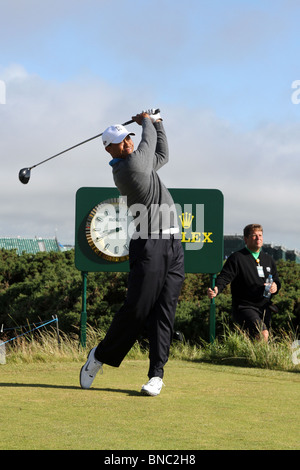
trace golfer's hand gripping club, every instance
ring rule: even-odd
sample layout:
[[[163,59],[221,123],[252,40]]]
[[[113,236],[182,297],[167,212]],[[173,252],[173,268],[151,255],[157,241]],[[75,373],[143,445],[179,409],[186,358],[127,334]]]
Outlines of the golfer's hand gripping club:
[[[149,116],[149,117],[153,123],[157,121],[158,120],[162,120],[159,109],[155,109],[151,108],[153,109],[143,110],[143,113],[147,113]]]

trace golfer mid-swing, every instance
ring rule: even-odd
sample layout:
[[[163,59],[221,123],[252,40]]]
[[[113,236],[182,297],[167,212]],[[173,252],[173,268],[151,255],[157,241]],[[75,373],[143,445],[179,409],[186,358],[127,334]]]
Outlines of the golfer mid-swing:
[[[140,229],[130,241],[129,254],[130,273],[128,279],[128,288],[126,300],[121,308],[115,315],[104,339],[90,351],[87,361],[81,370],[80,377],[81,387],[86,389],[90,387],[97,373],[101,369],[103,364],[118,367],[140,335],[145,333],[149,341],[149,358],[148,383],[142,386],[142,393],[153,396],[158,395],[163,385],[164,367],[168,359],[173,330],[176,307],[184,278],[184,259],[174,201],[157,174],[157,170],[167,163],[169,156],[167,139],[160,114],[152,115],[151,110],[141,113],[132,118],[136,123],[142,126],[142,138],[136,150],[129,134],[125,127],[118,125],[107,128],[102,137],[105,148],[112,158],[111,163],[114,181],[122,197],[126,196],[128,206],[141,205],[145,208],[144,215],[148,223],[138,223]],[[136,219],[142,220],[140,213]]]

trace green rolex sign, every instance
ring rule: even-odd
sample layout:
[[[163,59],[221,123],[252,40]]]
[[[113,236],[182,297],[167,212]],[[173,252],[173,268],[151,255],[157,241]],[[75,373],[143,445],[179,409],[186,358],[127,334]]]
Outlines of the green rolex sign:
[[[192,273],[209,273],[214,274],[221,270],[223,262],[223,195],[219,190],[209,189],[172,189],[170,191],[176,204],[181,232],[181,239],[185,255],[185,271]]]
[[[119,191],[115,188],[87,188],[78,189],[76,196],[75,265],[80,271],[91,272],[125,272],[129,270],[128,253],[130,235],[126,234],[126,226],[129,232],[134,225],[126,204],[119,197]],[[216,273],[221,270],[223,262],[223,195],[219,190],[211,189],[169,189],[175,203],[176,215],[180,229],[180,233],[175,235],[181,238],[185,254],[185,271],[192,273]],[[106,229],[101,234],[97,233],[97,227],[105,225]]]
[[[87,272],[129,272],[128,256],[130,239],[134,230],[134,223],[125,201],[120,198],[117,188],[94,188],[85,187],[79,189],[76,194],[75,260],[75,265],[82,273],[83,281],[81,327],[81,345],[85,347],[86,343],[86,323],[87,319],[86,304]],[[180,238],[184,249],[186,273],[206,273],[211,274],[213,288],[216,275],[221,269],[223,264],[223,195],[219,190],[211,189],[169,189],[175,203],[174,214],[179,224],[179,234],[173,235]],[[215,337],[215,302],[212,298],[210,310],[210,340],[213,341]]]

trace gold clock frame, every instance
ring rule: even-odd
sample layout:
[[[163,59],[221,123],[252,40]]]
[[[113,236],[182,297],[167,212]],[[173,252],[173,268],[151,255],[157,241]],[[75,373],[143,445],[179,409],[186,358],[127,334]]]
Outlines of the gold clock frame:
[[[116,263],[127,261],[129,258],[129,251],[127,255],[118,256],[112,256],[105,253],[95,245],[94,241],[91,234],[91,228],[93,220],[98,211],[101,206],[108,204],[115,206],[119,206],[121,205],[125,206],[128,211],[128,207],[121,197],[116,198],[110,198],[102,201],[97,204],[89,213],[87,217],[85,227],[85,231],[86,239],[91,249],[100,257],[108,261]],[[128,249],[129,247],[130,237],[127,236],[128,244]]]

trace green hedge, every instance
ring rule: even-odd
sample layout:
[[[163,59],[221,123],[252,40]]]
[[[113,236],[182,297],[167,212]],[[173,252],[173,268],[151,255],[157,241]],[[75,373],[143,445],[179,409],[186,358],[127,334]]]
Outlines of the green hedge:
[[[82,281],[81,274],[74,266],[74,250],[58,253],[53,252],[49,253],[25,254],[19,256],[13,251],[1,249],[0,254],[0,324],[3,324],[5,329],[51,319],[52,314],[58,316],[60,329],[67,333],[78,331],[82,306]],[[205,293],[211,281],[208,274],[187,274],[177,308],[175,329],[183,333],[186,340],[198,343],[201,339],[208,340],[209,317],[210,302]],[[89,273],[87,285],[87,302],[88,324],[106,330],[111,321],[114,313],[120,306],[126,297],[127,273]],[[279,308],[279,313],[273,316],[272,329],[298,330],[300,322],[300,265],[293,262],[280,261],[277,266],[282,283],[282,289],[274,299]],[[231,296],[229,286],[216,300],[216,330],[217,336],[223,333],[224,324],[232,326],[230,313],[231,309]]]

